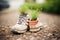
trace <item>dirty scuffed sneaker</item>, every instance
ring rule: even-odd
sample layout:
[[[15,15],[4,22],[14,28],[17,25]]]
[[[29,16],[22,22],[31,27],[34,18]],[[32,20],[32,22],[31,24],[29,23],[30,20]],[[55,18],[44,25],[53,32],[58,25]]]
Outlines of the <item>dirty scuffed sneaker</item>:
[[[26,22],[27,18],[27,14],[22,14],[18,16],[20,17],[19,18],[17,24],[12,27],[12,30],[19,33],[23,33],[27,31],[27,27]]]
[[[18,33],[23,33],[27,31],[27,26],[22,24],[20,25],[21,24],[17,24],[15,25],[11,28],[12,30],[13,31],[14,31]]]
[[[34,27],[30,27],[30,31],[33,32],[35,32],[39,31],[42,26],[43,28],[43,24],[41,23],[37,23]]]

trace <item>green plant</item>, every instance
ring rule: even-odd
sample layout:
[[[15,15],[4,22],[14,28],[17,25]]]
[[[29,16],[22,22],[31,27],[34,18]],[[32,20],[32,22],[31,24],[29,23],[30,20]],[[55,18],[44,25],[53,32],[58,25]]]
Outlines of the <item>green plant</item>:
[[[37,9],[41,11],[41,9],[43,5],[42,4],[32,3],[26,3],[20,7],[19,10],[21,12],[27,13],[26,12],[28,9],[33,10],[37,10]]]
[[[31,14],[31,19],[32,21],[37,19],[37,18],[39,14],[39,12],[35,10],[33,10]]]
[[[38,6],[38,4],[34,3],[30,3],[28,7],[29,7],[29,9],[33,10],[37,10]]]
[[[25,5],[21,5],[23,6],[19,7],[19,12],[20,10],[21,14],[27,14],[27,11],[30,9]]]
[[[35,3],[25,3],[24,5],[30,9],[32,10],[36,10],[39,9],[39,4]]]

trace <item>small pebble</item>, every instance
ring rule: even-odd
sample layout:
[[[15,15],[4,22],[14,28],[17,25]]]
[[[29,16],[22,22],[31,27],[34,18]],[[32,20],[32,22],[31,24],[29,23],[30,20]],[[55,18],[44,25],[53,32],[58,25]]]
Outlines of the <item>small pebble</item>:
[[[34,36],[33,38],[32,36],[30,40],[35,40]]]
[[[53,34],[50,33],[46,36],[51,36]]]
[[[19,40],[23,40],[20,38],[16,39]]]
[[[44,37],[46,37],[45,35]]]
[[[23,37],[26,37],[26,35],[23,35]]]

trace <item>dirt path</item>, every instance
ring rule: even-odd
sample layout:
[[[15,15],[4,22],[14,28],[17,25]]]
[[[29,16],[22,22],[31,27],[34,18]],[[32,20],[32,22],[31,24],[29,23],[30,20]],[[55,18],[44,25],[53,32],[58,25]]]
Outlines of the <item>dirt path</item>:
[[[12,9],[14,10],[11,9],[10,9],[0,12],[0,25],[7,26],[16,24],[16,21],[17,23],[19,13],[18,13],[17,9]]]
[[[51,25],[58,26],[60,27],[60,15],[51,14],[47,13],[43,13],[39,16],[39,20],[44,23],[47,24]]]

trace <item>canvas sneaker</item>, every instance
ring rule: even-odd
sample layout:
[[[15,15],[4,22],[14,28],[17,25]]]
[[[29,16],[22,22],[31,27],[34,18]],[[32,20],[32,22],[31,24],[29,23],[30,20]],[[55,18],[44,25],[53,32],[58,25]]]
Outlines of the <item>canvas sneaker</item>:
[[[32,32],[36,32],[40,30],[40,29],[43,25],[43,24],[39,22],[39,24],[38,22],[35,26],[31,27],[30,28],[31,33]]]
[[[12,31],[14,31],[18,33],[23,33],[27,31],[27,26],[22,24],[20,25],[21,24],[17,24],[12,27]]]
[[[12,27],[12,31],[18,32],[19,33],[23,33],[27,31],[27,24],[26,26],[27,15],[25,15],[21,14],[19,17],[19,19],[17,23],[17,24]]]

